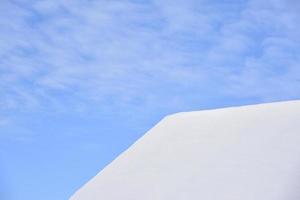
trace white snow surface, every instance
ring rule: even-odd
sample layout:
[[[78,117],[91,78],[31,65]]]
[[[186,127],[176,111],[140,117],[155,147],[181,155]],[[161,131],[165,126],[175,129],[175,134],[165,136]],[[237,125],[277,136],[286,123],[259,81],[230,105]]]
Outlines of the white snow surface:
[[[283,102],[203,111],[180,113],[172,115],[166,117],[121,155],[72,196],[69,200],[300,200],[300,101]]]

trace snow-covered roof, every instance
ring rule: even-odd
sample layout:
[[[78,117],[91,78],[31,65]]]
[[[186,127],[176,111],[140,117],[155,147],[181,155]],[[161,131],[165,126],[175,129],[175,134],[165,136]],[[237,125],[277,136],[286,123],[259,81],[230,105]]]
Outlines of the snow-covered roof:
[[[166,117],[84,186],[75,193],[71,200],[300,200],[300,101],[285,102],[238,107],[194,112],[180,113],[172,115]]]

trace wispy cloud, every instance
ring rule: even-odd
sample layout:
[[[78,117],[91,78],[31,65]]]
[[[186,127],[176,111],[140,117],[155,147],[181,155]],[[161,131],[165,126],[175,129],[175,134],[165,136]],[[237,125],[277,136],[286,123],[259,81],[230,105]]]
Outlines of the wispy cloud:
[[[8,125],[10,121],[8,120],[10,119],[3,118],[1,119],[0,117],[0,127],[3,126],[7,125],[7,123]]]
[[[83,105],[89,101],[111,104],[134,104],[138,101],[145,105],[157,102],[167,104],[172,101],[176,105],[202,100],[210,96],[253,97],[265,100],[300,98],[300,75],[299,71],[300,47],[298,21],[300,20],[299,3],[293,0],[283,1],[274,0],[262,1],[257,0],[237,1],[231,3],[208,1],[158,1],[46,1],[15,1],[1,2],[0,35],[0,104],[3,109],[50,107],[67,107],[71,105]]]

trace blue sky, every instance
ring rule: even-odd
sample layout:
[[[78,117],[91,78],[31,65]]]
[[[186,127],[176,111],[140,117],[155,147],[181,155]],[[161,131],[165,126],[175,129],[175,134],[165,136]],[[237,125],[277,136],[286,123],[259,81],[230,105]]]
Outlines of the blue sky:
[[[11,200],[65,200],[77,189],[140,137],[164,116],[171,113],[231,106],[296,99],[300,98],[300,11],[300,3],[296,0],[219,0],[92,0],[88,1],[78,0],[2,0],[0,6],[0,199]]]

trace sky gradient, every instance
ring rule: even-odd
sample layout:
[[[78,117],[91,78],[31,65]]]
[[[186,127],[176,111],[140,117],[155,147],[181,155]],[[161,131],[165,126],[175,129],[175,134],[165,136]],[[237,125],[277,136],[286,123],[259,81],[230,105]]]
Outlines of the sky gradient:
[[[11,200],[64,200],[141,136],[165,115],[177,112],[296,99],[300,99],[300,11],[300,3],[296,0],[218,0],[101,0],[97,1],[69,0],[60,1],[56,0],[1,0],[0,7],[0,199]]]

